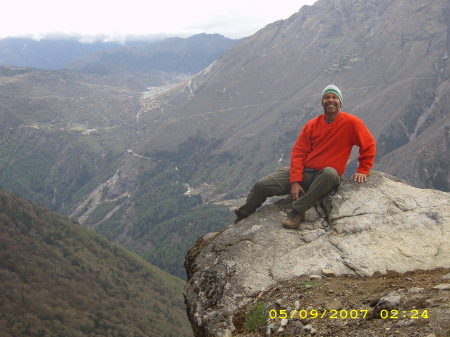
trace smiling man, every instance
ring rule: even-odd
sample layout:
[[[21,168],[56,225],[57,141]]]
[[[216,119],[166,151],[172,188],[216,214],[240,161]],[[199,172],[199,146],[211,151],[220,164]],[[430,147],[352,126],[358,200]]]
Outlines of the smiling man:
[[[322,92],[322,100],[323,114],[307,122],[301,131],[291,153],[291,167],[282,168],[255,183],[248,196],[245,204],[239,208],[235,210],[236,218],[235,223],[255,212],[265,201],[269,197],[283,195],[291,193],[294,200],[292,204],[293,210],[281,226],[288,229],[296,229],[305,218],[305,212],[334,188],[338,186],[347,164],[353,145],[359,146],[359,166],[350,179],[362,183],[366,181],[374,161],[376,150],[375,140],[361,119],[342,111],[343,96],[339,88],[330,83]]]

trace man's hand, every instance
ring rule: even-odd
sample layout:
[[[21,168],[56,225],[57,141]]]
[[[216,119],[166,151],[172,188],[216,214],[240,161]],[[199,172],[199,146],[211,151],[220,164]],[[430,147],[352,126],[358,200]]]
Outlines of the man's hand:
[[[295,182],[291,184],[291,194],[294,200],[297,200],[300,196],[305,194],[304,190],[298,182]]]
[[[352,175],[350,179],[352,179],[352,180],[360,183],[368,181],[367,180],[367,175],[366,175],[362,173],[354,173],[356,174]]]

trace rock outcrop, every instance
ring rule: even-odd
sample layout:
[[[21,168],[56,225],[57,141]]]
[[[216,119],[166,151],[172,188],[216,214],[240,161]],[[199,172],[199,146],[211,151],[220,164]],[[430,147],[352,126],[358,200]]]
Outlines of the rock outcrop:
[[[264,207],[248,218],[217,233],[210,233],[199,239],[186,256],[185,266],[188,274],[188,282],[185,288],[185,298],[188,314],[196,336],[231,336],[235,330],[233,322],[236,314],[257,295],[276,284],[299,276],[318,274],[332,271],[337,275],[371,276],[375,273],[385,273],[389,271],[402,272],[450,267],[450,193],[414,188],[406,183],[384,173],[374,172],[366,183],[361,184],[345,179],[336,191],[306,213],[306,222],[297,230],[284,230],[280,225],[290,207],[290,199],[286,198]]]

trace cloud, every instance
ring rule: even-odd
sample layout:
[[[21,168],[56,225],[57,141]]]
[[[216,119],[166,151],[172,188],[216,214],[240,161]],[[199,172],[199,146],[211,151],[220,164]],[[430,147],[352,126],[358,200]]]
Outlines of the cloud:
[[[0,7],[3,13],[7,13],[0,22],[0,37],[15,36],[32,36],[37,38],[56,33],[69,35],[92,36],[104,36],[120,38],[129,34],[144,36],[158,35],[173,36],[188,36],[200,33],[217,33],[233,38],[238,38],[250,35],[271,22],[286,18],[298,11],[303,4],[312,4],[316,0],[279,0],[275,3],[255,0],[230,0],[226,1],[194,0],[189,1],[175,0],[166,0],[151,2],[144,0],[110,1],[102,0],[38,0],[2,0]]]

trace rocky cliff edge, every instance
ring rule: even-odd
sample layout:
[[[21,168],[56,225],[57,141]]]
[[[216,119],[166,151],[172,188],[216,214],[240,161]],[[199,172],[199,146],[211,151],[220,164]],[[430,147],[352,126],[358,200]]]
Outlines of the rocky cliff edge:
[[[429,270],[437,268],[450,268],[450,193],[415,188],[402,181],[381,172],[373,172],[367,183],[361,184],[345,179],[336,191],[306,213],[306,222],[297,230],[284,230],[280,225],[290,207],[291,200],[286,198],[261,208],[252,216],[217,233],[210,233],[200,238],[186,256],[185,266],[188,274],[188,281],[185,288],[185,298],[188,315],[196,336],[231,336],[236,332],[235,317],[239,311],[257,296],[275,285],[300,276],[315,275],[331,272],[335,275],[350,275],[365,277],[380,273],[384,274],[390,271],[402,273],[417,270]]]

